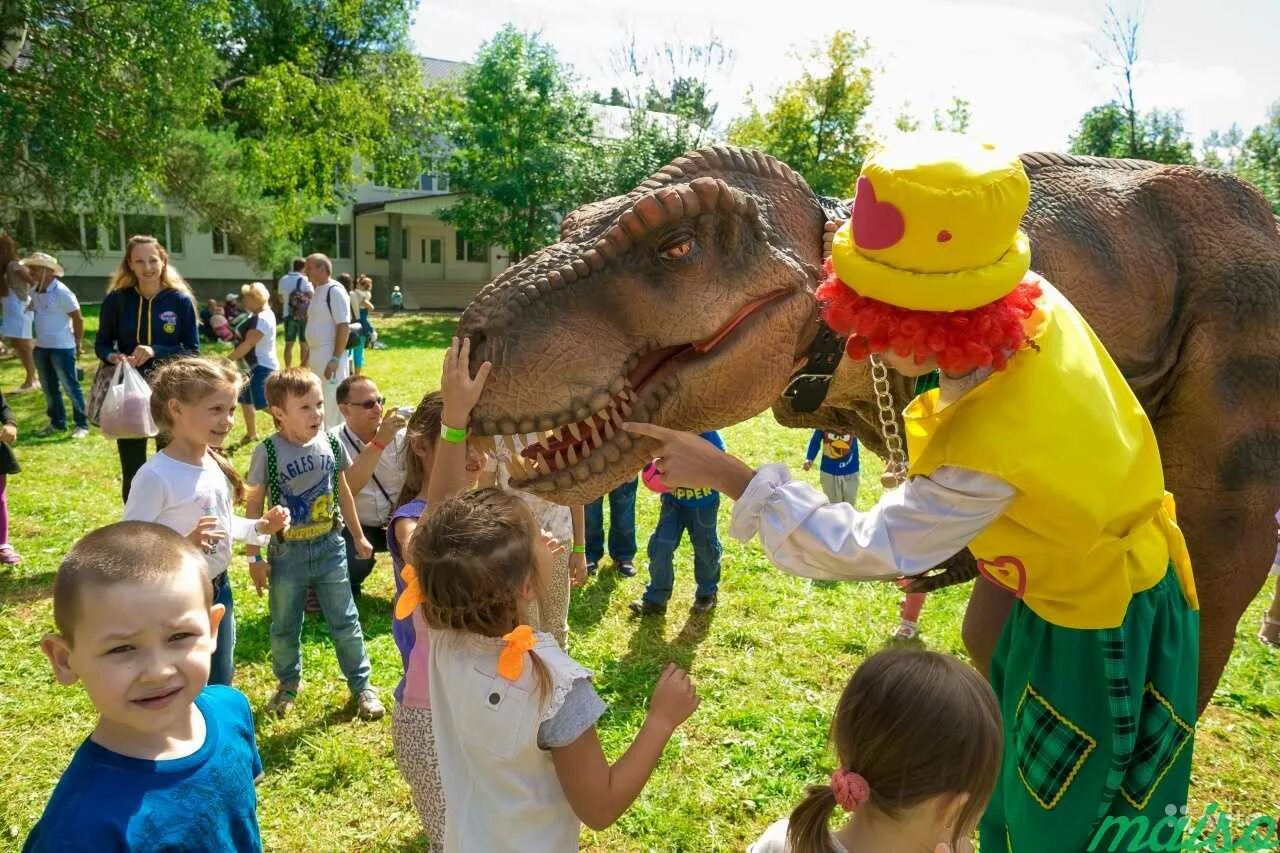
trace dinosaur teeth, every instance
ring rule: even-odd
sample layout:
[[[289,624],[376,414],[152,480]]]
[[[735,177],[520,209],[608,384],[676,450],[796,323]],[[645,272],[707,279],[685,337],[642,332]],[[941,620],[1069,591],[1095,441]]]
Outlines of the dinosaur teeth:
[[[555,468],[558,469],[564,468],[566,463],[564,452],[562,450],[556,452],[553,459]]]
[[[577,423],[573,423],[567,426],[568,431],[572,436],[575,441],[581,441],[582,437],[580,429]]]
[[[605,422],[603,429],[603,433],[606,440],[612,439],[616,433],[613,424],[610,422]]]
[[[578,461],[578,456],[573,445],[569,445],[566,451],[566,457],[569,465],[576,465]]]
[[[625,418],[631,414],[632,408],[630,404],[625,399],[619,403],[619,408],[623,417]]]

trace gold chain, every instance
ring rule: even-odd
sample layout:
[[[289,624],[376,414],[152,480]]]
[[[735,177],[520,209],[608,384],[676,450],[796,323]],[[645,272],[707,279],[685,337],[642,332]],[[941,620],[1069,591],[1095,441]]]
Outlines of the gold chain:
[[[877,355],[871,354],[869,358],[878,413],[880,429],[888,454],[888,458],[881,479],[881,486],[888,489],[897,487],[905,481],[907,468],[906,457],[898,427],[897,416],[885,366]]]

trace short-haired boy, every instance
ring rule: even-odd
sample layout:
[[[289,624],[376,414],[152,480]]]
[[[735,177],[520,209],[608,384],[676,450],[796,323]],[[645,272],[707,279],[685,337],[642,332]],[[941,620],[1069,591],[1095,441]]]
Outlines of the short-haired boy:
[[[82,849],[123,850],[261,850],[254,783],[262,771],[249,703],[241,693],[227,686],[206,685],[222,604],[215,604],[204,556],[188,539],[157,523],[121,522],[92,531],[77,542],[62,563],[53,582],[55,632],[40,642],[60,684],[82,683],[99,716],[96,727],[78,749],[54,791],[41,818],[25,841],[24,852]]]
[[[386,712],[370,682],[371,669],[349,580],[345,544],[340,532],[344,522],[360,558],[372,556],[372,548],[360,525],[355,505],[343,472],[350,463],[344,447],[324,429],[323,393],[319,378],[305,367],[294,367],[273,374],[266,382],[267,404],[278,430],[255,448],[249,465],[247,517],[258,518],[269,495],[272,506],[284,504],[290,509],[291,526],[262,558],[256,546],[248,546],[251,576],[259,594],[268,586],[272,665],[279,684],[266,709],[281,716],[292,707],[301,681],[301,633],[307,589],[313,588],[335,644],[338,662],[363,719],[378,719]]]

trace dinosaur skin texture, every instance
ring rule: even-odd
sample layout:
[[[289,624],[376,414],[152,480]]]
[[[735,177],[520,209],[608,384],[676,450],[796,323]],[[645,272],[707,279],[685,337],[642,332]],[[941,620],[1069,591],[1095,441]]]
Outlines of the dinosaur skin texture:
[[[648,460],[653,445],[619,430],[622,419],[644,420],[691,432],[724,428],[771,408],[782,425],[852,432],[871,451],[884,455],[867,363],[843,360],[823,405],[813,413],[796,413],[780,395],[818,329],[815,299],[825,223],[847,217],[849,202],[817,197],[791,168],[760,152],[720,146],[689,152],[627,194],[586,205],[565,217],[560,241],[521,260],[483,288],[461,318],[460,333],[473,339],[473,359],[495,365],[471,425],[481,435],[546,434],[542,444],[526,451],[514,484],[561,504],[588,502],[635,475]],[[1198,168],[1048,154],[1023,154],[1033,194],[1023,225],[1032,242],[1033,267],[1073,301],[1106,345],[1151,418],[1195,567],[1202,616],[1201,707],[1207,704],[1230,655],[1238,619],[1264,583],[1277,540],[1274,514],[1280,505],[1280,272],[1280,229],[1260,193],[1230,175]],[[962,554],[934,586],[972,577]],[[909,402],[910,380],[890,376],[898,412]]]

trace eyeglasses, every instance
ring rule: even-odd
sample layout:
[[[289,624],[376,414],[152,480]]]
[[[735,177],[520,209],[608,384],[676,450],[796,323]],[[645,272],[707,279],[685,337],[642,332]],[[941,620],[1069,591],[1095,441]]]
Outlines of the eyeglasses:
[[[349,405],[358,407],[369,410],[383,406],[385,402],[385,397],[379,396],[360,402],[349,401],[344,405]]]

